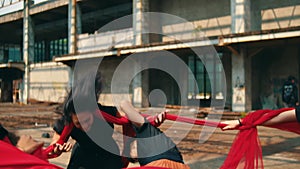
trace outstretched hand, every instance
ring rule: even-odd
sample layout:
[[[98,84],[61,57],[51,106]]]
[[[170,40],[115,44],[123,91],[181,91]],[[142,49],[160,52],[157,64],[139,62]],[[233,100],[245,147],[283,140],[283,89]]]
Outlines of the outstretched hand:
[[[230,121],[225,121],[221,122],[224,124],[228,124],[226,126],[221,129],[223,130],[232,130],[238,128],[239,125],[240,127],[240,123],[239,120],[228,120]]]
[[[52,153],[58,155],[59,155],[63,152],[68,152],[72,149],[73,145],[72,143],[68,142],[64,143],[63,145],[55,143],[55,148],[54,148]]]
[[[153,126],[158,127],[165,121],[166,117],[166,115],[167,111],[163,111],[165,112],[162,112],[158,114],[157,114],[154,116],[150,116],[146,117],[147,121],[149,121]]]
[[[166,119],[166,115],[167,111],[165,111],[160,113],[153,118],[155,118],[154,121],[154,125],[157,127],[161,125],[165,120]]]

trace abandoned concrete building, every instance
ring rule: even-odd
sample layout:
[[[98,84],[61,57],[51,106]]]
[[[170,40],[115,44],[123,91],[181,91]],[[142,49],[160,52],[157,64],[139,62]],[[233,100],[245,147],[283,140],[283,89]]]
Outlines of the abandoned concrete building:
[[[18,101],[26,104],[31,99],[42,101],[61,102],[72,84],[73,73],[78,61],[86,61],[86,63],[98,63],[104,78],[105,86],[100,101],[104,104],[113,104],[113,98],[118,95],[129,94],[135,105],[143,107],[168,105],[193,106],[211,106],[226,107],[234,111],[249,111],[255,109],[268,108],[272,109],[282,107],[281,94],[281,86],[290,74],[300,80],[300,0],[294,0],[183,0],[42,0],[0,0],[0,60],[1,102],[8,102]],[[121,88],[112,86],[116,82]],[[153,94],[156,99],[150,99]]]

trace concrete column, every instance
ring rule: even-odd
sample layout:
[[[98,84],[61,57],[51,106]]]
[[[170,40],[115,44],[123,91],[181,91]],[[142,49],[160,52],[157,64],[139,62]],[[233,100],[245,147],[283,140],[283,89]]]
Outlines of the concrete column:
[[[70,66],[69,68],[70,68],[68,72],[69,78],[67,89],[69,93],[70,89],[71,90],[73,83],[73,79],[74,81],[73,76],[74,70],[74,66]]]
[[[79,28],[77,28],[78,24],[80,27],[81,23],[81,22],[76,20],[82,16],[77,16],[77,11],[79,11],[77,5],[76,0],[69,0],[68,11],[68,42],[69,54],[73,54],[77,52],[77,31],[81,31],[81,27]]]
[[[259,0],[231,0],[231,11],[232,23],[231,25],[232,33],[241,33],[258,30],[261,30],[261,16],[260,9]]]
[[[3,50],[3,61],[1,62],[5,63],[8,63],[9,57],[9,52],[8,48],[7,48]]]
[[[1,102],[13,102],[13,81],[10,79],[2,79],[1,84]]]
[[[300,98],[300,92],[299,94],[300,84],[300,80],[299,82],[300,78],[300,72],[299,74],[300,70],[300,49],[298,48],[297,47],[297,52],[298,58],[297,56],[298,60],[298,72],[297,70],[298,74],[298,79],[297,77],[298,81],[298,84],[297,82],[298,88],[298,98]]]
[[[185,70],[178,70],[178,76],[179,81],[177,82],[176,82],[179,88],[179,93],[174,94],[173,97],[177,97],[177,101],[176,99],[175,104],[178,100],[179,105],[185,106],[189,106],[188,103],[188,90],[189,92],[188,87],[189,83],[188,76],[189,78],[189,73],[187,69],[183,69]],[[186,61],[186,62],[188,66],[188,61]],[[197,105],[200,105],[200,101],[199,104]],[[187,56],[186,59],[188,59]],[[174,84],[175,86],[177,85],[175,84]]]
[[[162,42],[163,37],[162,22],[162,17],[157,16],[155,15],[159,13],[155,13],[150,16],[149,19],[150,19],[149,26],[150,32],[154,32],[154,33],[149,35],[149,39],[150,43],[158,42]],[[150,1],[151,3],[149,5],[149,10],[150,12],[152,8],[153,9],[157,10],[161,9],[161,1]]]
[[[149,32],[149,16],[144,12],[149,12],[149,0],[133,0],[133,22],[134,40],[134,44],[136,45],[140,45],[149,43],[149,35],[147,34],[143,34],[143,32]]]
[[[247,56],[247,49],[243,47],[240,51],[239,55],[232,54],[232,86],[233,90],[232,101],[232,110],[234,111],[238,111],[243,112],[250,111],[252,108],[252,103],[251,98],[252,100],[251,93],[251,60],[252,59]]]
[[[134,41],[134,45],[139,45],[148,44],[149,42],[149,34],[144,34],[145,32],[149,33],[149,16],[144,12],[149,12],[149,0],[133,0],[133,21]],[[143,71],[140,75],[136,76],[132,86],[133,88],[133,101],[136,107],[137,106],[148,107],[149,105],[148,99],[149,89],[149,75],[148,71]],[[138,66],[137,69],[139,69]]]
[[[21,102],[25,104],[27,104],[30,97],[30,61],[33,61],[34,55],[34,33],[33,29],[34,25],[29,14],[29,12],[31,1],[29,0],[25,0],[24,3],[24,8],[23,13],[24,11],[23,24],[23,60],[25,64],[25,70],[23,78],[23,88]]]
[[[137,107],[142,107],[143,105],[142,100],[143,100],[142,96],[143,96],[142,86],[141,82],[142,84],[142,76],[140,72],[136,77],[135,76],[132,83],[133,99],[132,97],[133,101],[132,99],[133,104]],[[140,70],[138,65],[136,65],[135,69],[136,69]]]
[[[149,71],[147,70],[145,71],[143,71],[141,76],[142,86],[141,84],[142,93],[142,97],[141,95],[142,102],[141,106],[143,107],[147,107],[151,106],[149,104],[149,92],[150,94],[149,87]]]
[[[47,41],[46,39],[45,44],[45,60],[51,60],[50,55],[50,41]]]
[[[82,32],[82,12],[79,4],[76,4],[76,27],[77,31],[76,34],[81,34]]]

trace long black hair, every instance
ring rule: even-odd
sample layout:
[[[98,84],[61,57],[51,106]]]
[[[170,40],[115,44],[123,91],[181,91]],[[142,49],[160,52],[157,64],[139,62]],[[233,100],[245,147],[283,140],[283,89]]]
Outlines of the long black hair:
[[[77,114],[81,112],[90,112],[92,113],[99,108],[98,107],[97,103],[101,92],[102,86],[102,79],[100,71],[94,72],[96,71],[89,71],[87,72],[81,72],[74,76],[73,84],[71,89],[66,98],[63,105],[63,114],[67,122],[71,122],[71,115],[73,114]]]

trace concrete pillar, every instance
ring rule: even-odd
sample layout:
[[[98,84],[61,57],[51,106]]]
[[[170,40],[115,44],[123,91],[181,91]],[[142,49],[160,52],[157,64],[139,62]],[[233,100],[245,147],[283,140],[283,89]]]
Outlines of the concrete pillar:
[[[75,33],[80,34],[82,33],[82,12],[79,4],[76,4],[76,26],[77,32]]]
[[[161,42],[162,42],[163,37],[162,22],[163,17],[158,16],[156,16],[160,14],[158,13],[152,13],[151,17],[150,15],[150,19],[149,26],[150,32],[156,32],[154,33],[149,35],[149,39],[150,43]],[[150,1],[151,3],[149,5],[149,11],[151,11],[151,9],[155,9],[156,10],[161,8],[161,1]]]
[[[81,33],[81,11],[77,3],[76,4],[76,0],[69,0],[68,11],[68,44],[69,54],[73,54],[77,52],[77,34],[80,33]]]
[[[298,74],[298,79],[297,77],[298,81],[298,84],[297,82],[298,88],[298,98],[300,98],[300,91],[299,93],[300,85],[300,80],[299,82],[300,78],[300,72],[299,74],[300,70],[300,49],[298,48],[297,47],[297,52],[298,58],[297,56],[298,60],[298,72],[297,70]]]
[[[142,98],[143,94],[142,87],[141,81],[142,83],[142,76],[140,72],[136,77],[134,77],[132,84],[133,97],[132,100],[133,104],[137,107],[142,107],[142,100],[143,100]],[[138,66],[137,64],[135,68],[139,67]]]
[[[141,76],[142,86],[141,84],[142,93],[141,100],[142,98],[141,106],[143,107],[147,107],[151,106],[149,104],[149,97],[148,97],[150,92],[149,89],[149,71],[147,70],[148,71],[143,71]]]
[[[9,57],[9,52],[8,48],[7,48],[3,50],[3,61],[1,62],[5,63],[8,63]]]
[[[32,20],[29,14],[29,12],[31,1],[29,0],[25,0],[24,3],[24,8],[23,13],[24,11],[23,24],[23,60],[25,64],[25,70],[23,78],[23,88],[21,102],[25,104],[27,104],[30,97],[30,61],[33,61],[34,55],[34,31],[33,29],[34,25]]]
[[[51,60],[50,55],[50,41],[47,41],[46,39],[45,44],[45,60]]]
[[[148,44],[149,42],[149,34],[144,34],[145,32],[149,33],[149,16],[145,13],[150,11],[149,10],[149,0],[133,0],[133,21],[134,41],[134,45],[139,45]],[[133,87],[132,92],[133,90],[133,101],[136,107],[137,106],[148,107],[149,105],[148,99],[149,89],[149,75],[148,71],[143,71],[140,75],[136,76],[132,86]],[[138,67],[135,69],[139,69]]]
[[[231,0],[231,11],[232,23],[231,25],[232,33],[242,33],[252,31],[261,30],[261,16],[260,9],[259,0]]]
[[[149,35],[147,34],[143,34],[143,32],[149,32],[149,16],[144,12],[149,12],[149,0],[133,0],[133,22],[134,40],[134,44],[136,45],[140,45],[149,43]]]
[[[233,54],[232,55],[232,86],[233,90],[232,101],[232,111],[236,111],[243,112],[250,111],[252,108],[252,103],[251,98],[252,100],[251,93],[251,60],[252,59],[247,56],[247,49],[245,48],[241,48],[239,55]]]
[[[69,78],[67,89],[69,93],[70,89],[71,90],[73,83],[73,79],[74,81],[73,76],[74,70],[74,66],[70,66],[70,68],[68,72]]]
[[[10,79],[2,79],[1,84],[1,102],[13,102],[13,81]]]

